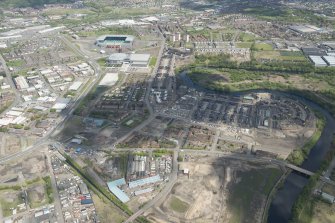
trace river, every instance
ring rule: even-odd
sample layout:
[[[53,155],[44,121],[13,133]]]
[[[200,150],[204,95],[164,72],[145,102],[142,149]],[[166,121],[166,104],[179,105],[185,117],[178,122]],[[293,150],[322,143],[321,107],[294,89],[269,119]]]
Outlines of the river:
[[[295,201],[298,197],[303,188],[308,182],[308,178],[297,173],[293,171],[288,175],[283,186],[283,187],[278,190],[274,198],[271,203],[268,215],[268,223],[285,223],[289,221],[291,214],[292,207]],[[311,108],[318,111],[324,116],[326,120],[326,124],[324,129],[319,140],[316,144],[312,149],[307,159],[303,162],[302,166],[303,168],[313,172],[317,171],[320,167],[324,156],[329,149],[335,132],[335,121],[329,112],[324,109],[315,103],[305,98],[287,93],[279,92],[285,94],[291,97],[297,98],[298,100],[302,101]],[[179,76],[182,80],[185,85],[189,87],[197,89],[199,91],[212,92],[219,93],[202,87],[194,83],[186,74],[186,72],[182,72]],[[277,91],[261,90],[255,90],[239,93],[233,93],[236,94],[246,94],[252,92],[275,92]]]

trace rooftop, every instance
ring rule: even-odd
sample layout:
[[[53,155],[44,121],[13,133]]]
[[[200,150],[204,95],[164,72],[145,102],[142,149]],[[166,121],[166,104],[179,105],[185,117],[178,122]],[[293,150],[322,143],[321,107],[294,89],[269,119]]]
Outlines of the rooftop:
[[[101,42],[104,41],[125,41],[130,42],[134,41],[134,39],[135,37],[131,35],[104,35],[99,37],[98,36],[97,41]]]
[[[149,61],[150,57],[150,54],[135,54],[117,53],[112,53],[108,58],[108,60],[113,61],[138,61],[145,62]]]
[[[107,183],[107,185],[109,189],[118,199],[124,203],[128,202],[130,200],[128,196],[120,189],[117,187],[120,186],[125,185],[126,183],[124,178],[123,178],[113,181]]]

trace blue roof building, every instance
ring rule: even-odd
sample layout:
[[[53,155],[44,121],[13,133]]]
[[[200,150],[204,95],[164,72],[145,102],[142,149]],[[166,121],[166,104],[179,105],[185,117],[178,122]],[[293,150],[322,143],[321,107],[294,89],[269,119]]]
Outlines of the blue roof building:
[[[125,180],[126,179],[123,178],[113,181],[107,183],[107,185],[109,189],[118,199],[124,203],[128,202],[130,199],[127,195],[126,193],[125,193],[120,189],[118,187],[126,184]]]

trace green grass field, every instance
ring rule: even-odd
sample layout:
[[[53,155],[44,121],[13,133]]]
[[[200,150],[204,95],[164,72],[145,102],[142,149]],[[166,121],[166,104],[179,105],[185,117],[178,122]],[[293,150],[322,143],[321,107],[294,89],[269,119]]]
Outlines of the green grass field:
[[[255,43],[253,49],[253,50],[258,51],[272,51],[273,49],[272,45],[265,43]]]
[[[241,33],[239,37],[239,40],[242,42],[252,42],[256,40],[256,37],[254,35],[247,33]]]
[[[174,211],[181,213],[182,213],[186,212],[189,207],[189,205],[185,202],[184,202],[178,198],[174,196],[173,195],[170,199],[170,204],[169,204],[171,209]]]
[[[123,119],[125,120],[122,120],[121,124],[126,127],[131,128],[132,128],[138,125],[145,120],[145,117],[137,115],[135,115],[130,117]]]
[[[17,60],[8,61],[7,64],[8,67],[20,67],[24,65],[25,64],[24,60],[19,60],[21,59]]]
[[[274,50],[256,50],[258,51],[254,51],[254,56],[256,60],[264,59],[275,60],[286,61],[301,62],[306,61],[306,58],[299,52],[280,51]]]
[[[155,66],[157,61],[157,57],[151,57],[149,64],[150,67],[154,67]]]
[[[237,42],[236,45],[237,48],[251,48],[251,47],[253,43],[251,42]]]

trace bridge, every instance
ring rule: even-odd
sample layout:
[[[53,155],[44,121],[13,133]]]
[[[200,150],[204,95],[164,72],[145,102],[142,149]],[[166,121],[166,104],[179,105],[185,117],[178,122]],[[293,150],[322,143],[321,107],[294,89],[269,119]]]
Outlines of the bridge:
[[[286,163],[285,166],[291,169],[304,174],[310,176],[314,175],[315,173],[310,171],[294,165],[292,164]],[[320,176],[320,180],[324,182],[332,185],[335,186],[335,182],[332,180],[326,177],[322,176]]]
[[[304,174],[310,176],[314,175],[314,172],[312,172],[308,170],[302,168],[294,165],[293,164],[285,163],[285,166],[291,169]]]

